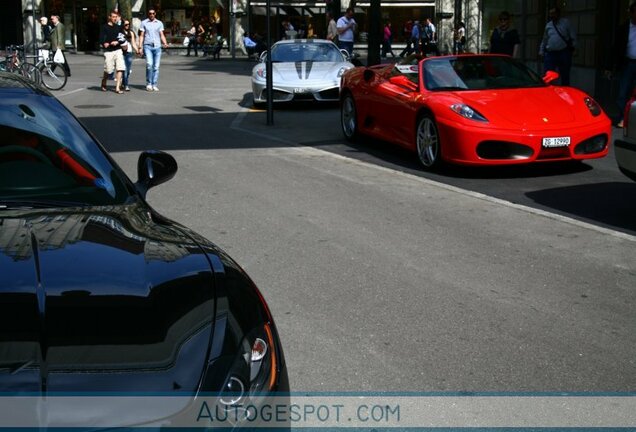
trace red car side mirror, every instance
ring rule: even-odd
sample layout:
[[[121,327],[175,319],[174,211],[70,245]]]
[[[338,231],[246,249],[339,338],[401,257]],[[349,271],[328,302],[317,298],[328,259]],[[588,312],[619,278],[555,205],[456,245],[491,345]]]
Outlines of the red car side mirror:
[[[549,84],[555,81],[560,77],[559,73],[558,73],[554,71],[547,71],[543,77],[542,80],[543,78],[544,83]]]

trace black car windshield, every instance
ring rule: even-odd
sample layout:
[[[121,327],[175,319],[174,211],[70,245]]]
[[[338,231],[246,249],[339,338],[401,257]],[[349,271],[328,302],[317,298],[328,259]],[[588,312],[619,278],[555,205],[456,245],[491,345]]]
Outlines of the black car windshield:
[[[522,64],[507,56],[459,56],[430,59],[424,62],[424,81],[426,89],[434,91],[453,90],[479,90],[542,87],[546,85],[540,76]]]
[[[42,93],[4,90],[0,99],[0,208],[6,208],[12,205],[21,205],[39,207],[71,205],[109,205],[125,203],[131,197],[126,181],[110,162],[91,137],[67,109],[57,99]]]
[[[273,62],[301,62],[305,61],[328,62],[341,62],[345,61],[344,56],[334,44],[330,43],[323,43],[307,42],[305,43],[300,42],[296,43],[280,43],[273,46],[271,54]]]

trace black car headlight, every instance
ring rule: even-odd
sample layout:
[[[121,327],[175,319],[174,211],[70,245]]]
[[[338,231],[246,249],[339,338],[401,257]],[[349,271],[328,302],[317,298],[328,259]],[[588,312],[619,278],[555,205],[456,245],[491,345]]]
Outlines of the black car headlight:
[[[454,104],[450,106],[451,110],[463,117],[472,120],[482,122],[488,122],[488,120],[481,114],[477,111],[471,107],[465,104]]]
[[[221,404],[229,407],[241,405],[254,396],[271,391],[275,386],[277,379],[278,361],[273,333],[269,323],[265,323],[260,328],[256,328],[244,337],[240,344],[239,350],[229,371],[228,376],[219,399]]]
[[[590,97],[584,97],[584,102],[587,107],[590,111],[591,114],[596,117],[600,115],[602,111],[601,107],[599,105],[595,100]]]

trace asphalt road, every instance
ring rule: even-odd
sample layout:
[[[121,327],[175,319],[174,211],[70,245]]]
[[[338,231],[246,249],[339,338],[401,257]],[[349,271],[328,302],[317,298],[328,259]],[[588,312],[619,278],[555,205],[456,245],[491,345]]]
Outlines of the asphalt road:
[[[494,170],[453,170],[440,176],[421,172],[413,155],[369,139],[354,146],[343,142],[336,107],[315,108],[299,106],[274,112],[274,126],[265,126],[265,113],[250,110],[249,63],[246,59],[213,61],[164,55],[158,93],[145,92],[141,61],[135,61],[132,92],[122,95],[100,92],[101,57],[69,56],[74,75],[66,89],[56,94],[92,130],[134,180],[137,153],[148,148],[171,151],[181,166],[175,179],[151,191],[148,201],[164,214],[186,224],[225,248],[251,275],[268,299],[284,342],[293,391],[633,391],[636,386],[636,236],[636,186],[619,174],[611,157],[579,166],[549,166]]]

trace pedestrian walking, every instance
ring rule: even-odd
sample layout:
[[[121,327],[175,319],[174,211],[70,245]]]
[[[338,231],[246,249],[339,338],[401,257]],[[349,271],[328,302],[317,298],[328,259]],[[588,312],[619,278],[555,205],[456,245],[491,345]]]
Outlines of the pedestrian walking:
[[[146,59],[146,91],[159,91],[158,85],[160,62],[161,61],[162,47],[166,49],[168,45],[164,33],[164,26],[162,22],[156,18],[156,9],[148,9],[148,18],[143,20],[140,27],[139,45],[138,50],[139,55],[143,52]]]
[[[51,29],[50,36],[51,50],[55,55],[58,50],[61,52],[63,61],[62,62],[64,68],[68,77],[72,76],[71,75],[70,66],[69,68],[68,62],[64,53],[65,47],[65,29],[64,25],[60,20],[58,15],[51,15]]]
[[[411,34],[411,41],[414,54],[421,54],[421,28],[419,20],[415,20],[412,27]]]
[[[42,16],[39,20],[41,26],[42,38],[42,49],[49,50],[50,48],[51,34],[52,28],[48,23],[48,19],[46,16]]]
[[[383,36],[382,57],[386,57],[390,53],[393,58],[396,57],[392,50],[392,39],[393,37],[391,27],[391,23],[388,19],[384,27]]]
[[[339,47],[346,50],[349,54],[349,56],[353,56],[354,34],[357,28],[357,24],[354,18],[354,12],[353,8],[349,7],[343,16],[338,19],[337,24],[337,28],[339,44]]]
[[[636,0],[629,5],[629,17],[626,21],[616,28],[612,53],[609,63],[606,67],[606,76],[611,79],[616,73],[620,81],[616,103],[618,108],[618,113],[613,119],[613,123],[618,127],[623,127],[623,115],[628,101],[636,84]]]
[[[421,31],[422,51],[424,55],[432,54],[439,55],[437,47],[436,30],[435,26],[429,17],[427,17]]]
[[[127,50],[123,53],[125,66],[125,70],[123,74],[123,81],[124,91],[130,91],[129,82],[129,78],[132,71],[132,66],[134,58],[134,53],[138,52],[137,39],[135,33],[131,28],[131,23],[130,19],[124,19],[123,22],[123,33],[128,45]]]
[[[102,28],[100,34],[100,44],[104,50],[104,70],[101,85],[101,90],[107,92],[107,81],[110,74],[115,74],[115,92],[119,94],[123,93],[121,87],[123,74],[126,69],[123,53],[122,45],[128,45],[121,27],[117,23],[119,20],[119,13],[115,10],[111,10],[108,21]]]
[[[508,55],[514,58],[519,58],[520,40],[518,31],[511,26],[511,17],[510,13],[506,11],[502,11],[499,15],[499,25],[496,27],[491,35],[489,52],[491,53]]]
[[[549,10],[549,22],[546,24],[542,41],[540,45],[539,55],[544,57],[544,71],[556,71],[560,74],[561,84],[566,86],[570,84],[570,71],[572,62],[572,58],[576,45],[576,34],[570,23],[566,18],[562,18],[560,8],[554,7]]]
[[[333,15],[333,13],[328,11],[326,14],[327,23],[327,32],[326,39],[330,40],[336,44],[338,44],[338,38],[337,25]]]
[[[206,32],[204,28],[201,23],[197,23],[193,21],[190,29],[187,33],[188,39],[188,43],[186,56],[190,56],[191,49],[193,49],[195,58],[198,56],[198,45],[203,43],[205,34]]]
[[[464,22],[459,22],[456,27],[454,33],[454,51],[453,49],[454,54],[462,54],[465,52],[466,36],[466,30]]]
[[[413,49],[411,36],[413,24],[413,20],[407,20],[403,26],[402,35],[406,43],[406,45],[402,52],[398,55],[401,57],[407,56],[413,52]]]

